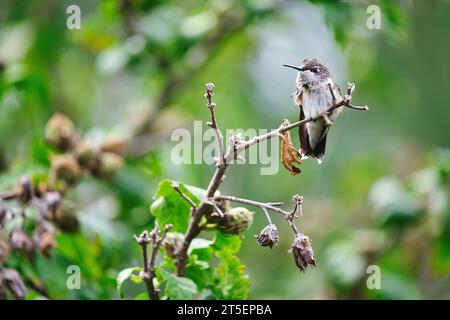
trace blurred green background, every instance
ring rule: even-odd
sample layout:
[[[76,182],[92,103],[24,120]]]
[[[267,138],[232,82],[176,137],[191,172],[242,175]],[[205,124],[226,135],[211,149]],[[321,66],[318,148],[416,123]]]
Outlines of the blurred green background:
[[[218,119],[223,129],[276,128],[284,117],[296,121],[299,112],[289,97],[294,88],[295,72],[280,66],[284,63],[295,64],[305,57],[317,57],[326,63],[342,89],[349,80],[357,84],[353,102],[370,106],[370,112],[345,111],[335,123],[330,134],[324,163],[320,166],[310,160],[303,162],[303,174],[293,177],[282,168],[274,175],[260,175],[260,165],[231,166],[221,192],[262,201],[285,201],[288,209],[291,196],[296,193],[304,194],[304,216],[299,219],[300,229],[312,239],[318,266],[301,274],[286,251],[292,240],[291,232],[279,217],[280,244],[272,250],[257,247],[253,237],[266,223],[258,212],[254,224],[245,235],[240,256],[251,279],[250,299],[420,298],[450,298],[450,141],[448,95],[450,91],[450,5],[449,1],[327,1],[225,0],[147,1],[143,0],[67,1],[63,0],[27,1],[1,0],[0,7],[0,184],[46,162],[41,153],[45,123],[54,112],[61,112],[71,117],[82,132],[91,135],[113,132],[126,137],[129,143],[125,166],[113,181],[107,182],[86,179],[65,199],[75,207],[82,228],[75,234],[59,234],[57,251],[53,259],[37,258],[36,271],[47,285],[51,298],[104,299],[117,298],[115,278],[120,269],[139,264],[140,254],[132,236],[154,224],[148,209],[159,181],[166,178],[205,188],[214,169],[207,165],[174,165],[171,161],[171,133],[176,127],[192,129],[194,120],[209,121],[203,94],[205,82],[215,82]],[[68,264],[78,264],[82,271],[82,290],[67,290],[65,283]],[[366,25],[368,4],[378,4],[381,10],[381,30],[369,30]],[[81,8],[81,30],[68,30],[66,8],[75,3]],[[381,273],[381,290],[369,290],[366,285],[368,265],[379,265]],[[27,268],[25,261],[17,261],[23,270]],[[298,145],[297,134],[293,134],[294,144]]]

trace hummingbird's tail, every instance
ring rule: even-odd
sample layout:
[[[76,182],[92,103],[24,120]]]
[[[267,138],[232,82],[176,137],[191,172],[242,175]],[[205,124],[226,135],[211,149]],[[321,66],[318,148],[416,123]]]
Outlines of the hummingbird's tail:
[[[325,135],[319,143],[318,143],[314,149],[311,149],[309,143],[304,144],[302,143],[300,150],[300,152],[302,160],[311,157],[311,158],[315,158],[319,164],[319,166],[322,162],[324,158],[325,153],[326,141],[327,136]]]
[[[325,127],[320,136],[320,139],[314,147],[311,146],[309,137],[306,125],[300,125],[299,128],[299,138],[301,146],[300,153],[303,160],[309,157],[314,158],[321,164],[323,160],[325,153],[326,142],[328,130],[328,127]],[[304,120],[304,114],[301,108],[300,116],[300,120]]]

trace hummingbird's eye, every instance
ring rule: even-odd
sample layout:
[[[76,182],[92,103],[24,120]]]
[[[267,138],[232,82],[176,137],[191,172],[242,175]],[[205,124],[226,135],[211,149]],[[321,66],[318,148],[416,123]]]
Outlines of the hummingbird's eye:
[[[315,74],[316,73],[320,72],[321,68],[319,67],[316,67],[312,68],[312,70]]]

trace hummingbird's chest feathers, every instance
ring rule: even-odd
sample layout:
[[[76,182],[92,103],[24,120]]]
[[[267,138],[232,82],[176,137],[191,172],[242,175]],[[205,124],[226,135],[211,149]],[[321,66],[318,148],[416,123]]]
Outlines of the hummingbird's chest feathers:
[[[327,85],[325,84],[321,84],[314,87],[311,87],[307,89],[303,89],[303,95],[302,100],[303,111],[306,118],[314,118],[318,116],[330,107],[333,101],[331,94]]]

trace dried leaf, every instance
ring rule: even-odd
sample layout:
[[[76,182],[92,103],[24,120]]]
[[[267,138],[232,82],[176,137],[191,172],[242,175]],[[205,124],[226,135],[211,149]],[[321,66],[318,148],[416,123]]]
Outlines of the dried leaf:
[[[282,144],[281,149],[281,161],[284,167],[293,175],[297,175],[301,173],[301,169],[293,165],[296,164],[301,164],[300,152],[296,149],[292,143],[289,131],[285,131],[280,138]],[[283,122],[283,126],[286,126],[290,124],[288,120],[284,119]]]

